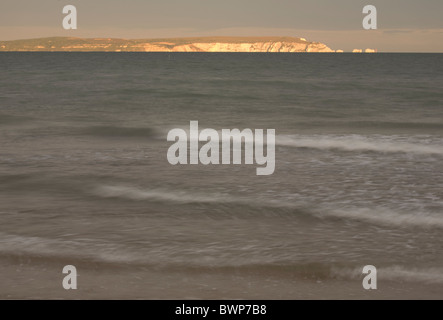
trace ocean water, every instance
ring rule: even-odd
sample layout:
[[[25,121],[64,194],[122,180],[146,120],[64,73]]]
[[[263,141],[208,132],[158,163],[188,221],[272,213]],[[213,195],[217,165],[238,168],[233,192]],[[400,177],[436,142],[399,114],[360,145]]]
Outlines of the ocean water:
[[[78,294],[82,297],[157,298],[286,298],[365,297],[361,271],[364,265],[377,266],[379,287],[393,289],[370,295],[375,298],[424,297],[443,298],[443,54],[293,54],[159,53],[1,53],[0,58],[0,271],[0,298],[45,297],[66,297],[61,285],[63,265],[77,265],[80,275]],[[165,139],[170,128],[189,129],[189,121],[198,119],[200,129],[276,129],[276,169],[272,176],[256,176],[256,165],[169,165],[166,155],[171,143]]]

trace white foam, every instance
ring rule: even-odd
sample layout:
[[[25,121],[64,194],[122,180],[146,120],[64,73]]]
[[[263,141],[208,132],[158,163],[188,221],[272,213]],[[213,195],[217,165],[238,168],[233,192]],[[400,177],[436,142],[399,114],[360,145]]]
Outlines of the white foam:
[[[205,194],[207,195],[193,193],[189,193],[181,191],[170,191],[150,189],[144,190],[135,187],[125,186],[101,186],[96,189],[94,193],[103,197],[113,197],[124,198],[134,200],[153,200],[168,201],[180,203],[187,203],[198,202],[202,203],[227,202],[231,202],[230,198],[219,194]]]
[[[400,213],[386,208],[347,208],[345,209],[325,209],[318,215],[325,216],[331,216],[339,218],[357,220],[386,226],[401,227],[411,226],[416,227],[439,228],[443,228],[443,215],[438,216],[425,212],[416,212],[418,213],[404,212]]]
[[[82,239],[72,240],[44,238],[46,237],[27,236],[8,234],[0,232],[0,252],[10,254],[26,254],[59,257],[57,256],[80,257],[87,257],[94,260],[109,262],[118,262],[137,261],[137,257],[133,256],[127,252],[126,247],[118,244],[105,242],[99,243],[93,239]]]
[[[329,135],[321,136],[309,136],[287,135],[280,135],[276,137],[276,145],[300,148],[307,148],[327,150],[335,149],[347,151],[370,151],[386,153],[403,153],[426,154],[434,154],[443,155],[443,145],[430,144],[423,142],[423,144],[407,142],[401,141],[389,136],[371,137],[367,137],[358,135],[338,136]]]
[[[377,268],[377,280],[399,281],[416,282],[431,284],[443,284],[443,268],[412,268],[408,269],[404,267],[400,266],[390,266],[392,267]],[[335,276],[354,279],[358,279],[362,277],[362,268],[353,268],[355,269],[347,268],[333,268],[331,271],[332,275]]]
[[[163,201],[177,203],[217,203],[238,204],[268,208],[284,208],[297,210],[301,208],[301,203],[292,201],[285,200],[267,199],[263,197],[246,197],[209,193],[201,193],[172,190],[144,189],[130,186],[105,185],[95,188],[93,193],[98,196],[108,198],[119,198],[140,201],[148,200],[157,201]],[[325,206],[318,204],[308,209],[308,204],[304,203],[302,207],[305,213],[322,218],[326,218],[330,217],[365,222],[390,227],[411,227],[434,228],[443,228],[443,213],[438,214],[422,211],[397,211],[391,208],[381,207],[368,208],[348,207],[339,208],[332,203]]]

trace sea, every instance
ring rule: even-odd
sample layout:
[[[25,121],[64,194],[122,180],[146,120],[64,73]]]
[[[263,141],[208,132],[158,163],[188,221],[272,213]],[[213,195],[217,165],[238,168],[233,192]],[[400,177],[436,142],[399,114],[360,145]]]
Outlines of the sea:
[[[443,54],[208,53],[47,53],[14,52],[0,54],[0,299],[78,298],[111,299],[376,299],[443,298]],[[275,173],[263,177],[256,174],[257,165],[243,164],[170,164],[166,155],[173,142],[167,141],[167,133],[174,128],[189,130],[190,121],[198,121],[200,129],[275,129]],[[73,265],[78,273],[76,290],[63,289],[63,266]],[[375,266],[377,289],[364,289],[364,266]]]

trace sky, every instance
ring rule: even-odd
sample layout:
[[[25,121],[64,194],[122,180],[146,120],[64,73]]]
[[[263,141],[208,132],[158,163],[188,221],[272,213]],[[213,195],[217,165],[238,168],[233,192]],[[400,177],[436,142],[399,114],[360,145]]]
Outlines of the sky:
[[[54,36],[124,38],[132,39],[203,36],[286,36],[303,37],[311,41],[323,42],[333,49],[351,50],[355,48],[373,48],[387,52],[443,52],[443,0],[290,0],[120,0],[0,0],[0,41]],[[78,30],[63,30],[62,23],[64,16],[62,10],[65,5],[73,5],[77,8],[78,20]],[[362,12],[364,6],[370,4],[377,8],[377,30],[364,30],[362,24],[364,16]]]

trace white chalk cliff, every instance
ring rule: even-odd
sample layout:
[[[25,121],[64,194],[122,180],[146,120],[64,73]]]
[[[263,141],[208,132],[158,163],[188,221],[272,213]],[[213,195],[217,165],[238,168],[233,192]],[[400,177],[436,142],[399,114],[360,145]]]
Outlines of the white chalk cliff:
[[[335,52],[324,43],[314,42],[310,42],[303,38],[287,37],[213,37],[191,38],[132,40],[125,39],[99,38],[89,39],[56,37],[54,38],[46,38],[25,40],[5,41],[0,41],[0,51],[94,51],[117,52]]]

